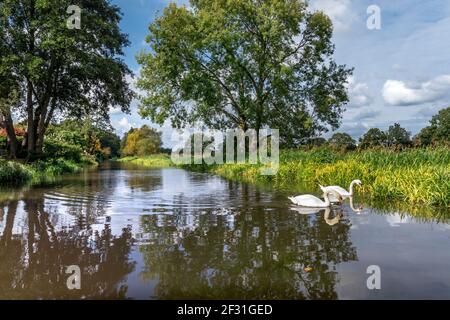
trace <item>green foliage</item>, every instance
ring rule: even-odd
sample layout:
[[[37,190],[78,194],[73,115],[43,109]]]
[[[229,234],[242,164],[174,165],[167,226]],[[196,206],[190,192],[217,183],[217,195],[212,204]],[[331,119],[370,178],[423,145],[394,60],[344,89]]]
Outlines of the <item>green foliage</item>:
[[[376,148],[382,148],[386,147],[394,149],[401,149],[406,148],[412,146],[411,135],[407,130],[403,128],[398,123],[394,123],[396,124],[390,126],[388,130],[385,132],[377,128],[372,128],[367,131],[360,139],[359,148],[363,149]]]
[[[430,125],[422,129],[419,134],[415,136],[414,141],[415,145],[419,146],[442,145],[450,145],[450,107],[438,111],[440,112],[433,116],[430,122]]]
[[[387,142],[387,138],[386,133],[385,133],[381,130],[377,128],[371,128],[360,138],[360,142],[359,147],[363,149],[382,147],[386,146]]]
[[[433,134],[434,140],[439,143],[446,143],[446,144],[450,143],[450,107],[438,111],[440,112],[437,115],[433,116],[430,122]]]
[[[123,143],[122,155],[127,156],[140,156],[140,157],[153,154],[159,153],[161,148],[162,142],[161,137],[161,133],[154,129],[144,124],[140,129],[131,129],[127,134]]]
[[[40,182],[45,179],[49,177],[53,177],[61,175],[61,174],[77,172],[83,166],[80,162],[76,162],[72,160],[61,158],[56,158],[52,159],[49,159],[45,161],[40,160],[35,162],[30,166],[32,170],[33,180]]]
[[[83,121],[66,120],[57,125],[53,125],[49,127],[47,135],[47,140],[44,147],[44,153],[50,156],[55,155],[59,157],[76,161],[80,161],[82,156],[91,157],[99,161],[110,158],[119,156],[120,146],[120,138],[109,129],[102,129],[100,125],[96,125],[88,118]]]
[[[21,184],[31,180],[32,174],[30,170],[24,165],[16,162],[8,161],[0,159],[0,183],[5,184]]]
[[[335,150],[343,152],[356,149],[356,141],[349,135],[345,133],[336,133],[328,140],[329,146]]]
[[[111,106],[121,107],[123,111],[129,111],[129,104],[133,96],[126,77],[132,74],[121,57],[123,47],[129,44],[127,36],[120,31],[119,25],[121,18],[120,10],[108,0],[78,0],[74,3],[70,0],[1,0],[0,5],[1,54],[0,67],[0,77],[3,70],[8,70],[9,74],[14,76],[15,84],[8,85],[19,89],[19,103],[12,108],[16,115],[30,114],[27,120],[29,156],[42,153],[46,127],[57,115],[66,117],[82,118],[88,115],[95,115],[109,121],[108,113]],[[75,4],[82,8],[81,29],[69,29],[66,23],[69,16],[66,11],[69,6]]]
[[[126,163],[130,163],[151,168],[160,168],[173,166],[173,163],[172,163],[169,155],[165,154],[154,154],[156,155],[152,155],[143,157],[125,157],[118,160],[120,162]]]
[[[79,171],[86,165],[92,165],[93,163],[87,159],[83,158],[78,162],[70,159],[58,158],[54,157],[54,158],[36,161],[31,164],[24,164],[14,161],[7,161],[0,158],[0,184],[5,185],[11,184],[12,185],[22,185],[30,182],[35,184],[55,179],[59,175],[67,173],[73,173]]]
[[[343,153],[337,153],[328,148],[320,148],[310,151],[281,150],[280,158],[280,166],[276,176],[261,176],[259,170],[262,165],[238,164],[212,165],[201,169],[229,178],[250,181],[267,181],[279,186],[291,186],[295,184],[308,184],[315,187],[319,183],[325,185],[337,184],[346,187],[354,179],[361,179],[363,184],[361,192],[374,199],[394,199],[401,200],[411,203],[422,203],[430,205],[450,206],[450,150],[446,148],[424,149],[411,149],[398,152],[389,149],[381,150],[358,151]]]
[[[174,127],[182,127],[200,121],[210,128],[253,128],[257,130],[264,127],[280,128],[281,142],[287,146],[298,145],[330,127],[337,129],[344,105],[348,100],[345,84],[352,70],[333,62],[332,22],[323,12],[310,12],[305,1],[299,0],[277,1],[209,0],[205,1],[191,1],[191,9],[173,4],[168,5],[161,16],[150,24],[147,41],[152,49],[137,58],[142,67],[137,86],[146,93],[141,99],[140,114],[160,124],[170,118]]]
[[[399,148],[411,146],[411,134],[405,129],[400,126],[400,124],[396,123],[394,125],[390,126],[386,134],[387,142],[387,146],[392,147]]]
[[[63,158],[69,160],[75,161],[76,162],[80,162],[82,158],[83,152],[82,148],[80,146],[65,142],[56,141],[49,139],[45,141],[44,148],[44,154],[48,158]]]
[[[6,150],[7,146],[7,138],[5,137],[0,136],[0,151],[2,150]]]

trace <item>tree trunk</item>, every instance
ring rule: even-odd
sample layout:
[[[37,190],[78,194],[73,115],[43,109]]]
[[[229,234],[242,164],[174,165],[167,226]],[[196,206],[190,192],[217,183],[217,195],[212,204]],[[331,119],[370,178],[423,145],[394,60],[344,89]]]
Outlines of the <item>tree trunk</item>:
[[[2,240],[4,245],[8,248],[8,244],[11,242],[12,236],[12,232],[16,215],[18,205],[18,201],[16,200],[17,201],[12,201],[7,204],[8,208],[8,213],[6,219],[5,227],[3,231],[3,235],[0,240]],[[0,208],[1,210],[5,210],[2,208]]]
[[[36,150],[35,135],[34,116],[33,99],[32,84],[30,80],[28,80],[27,83],[27,139],[26,143],[27,143],[28,158],[33,157],[34,154]]]
[[[9,149],[9,158],[13,159],[17,159],[18,145],[18,141],[16,136],[14,127],[13,122],[9,108],[10,107],[6,107],[1,113],[2,119],[3,117],[2,122],[5,128],[7,134],[7,138]]]
[[[50,104],[50,99],[47,99],[43,105],[42,104],[41,109],[37,123],[36,127],[37,126],[36,130],[37,134],[36,147],[36,153],[41,154],[42,154],[43,150],[44,138],[46,129],[47,129],[47,121],[48,116],[52,116],[53,111],[56,104],[56,99],[54,98],[52,99],[52,104],[50,108],[50,112],[48,112],[48,105]]]
[[[26,98],[27,120],[27,140],[26,138],[28,156],[27,154],[28,161],[34,157],[36,141],[35,138],[34,113],[33,100],[33,84],[31,78],[27,78],[27,94]],[[35,18],[35,1],[31,0],[30,6],[29,19],[30,23],[29,27],[28,50],[30,55],[33,56],[35,55],[35,27],[31,23]]]

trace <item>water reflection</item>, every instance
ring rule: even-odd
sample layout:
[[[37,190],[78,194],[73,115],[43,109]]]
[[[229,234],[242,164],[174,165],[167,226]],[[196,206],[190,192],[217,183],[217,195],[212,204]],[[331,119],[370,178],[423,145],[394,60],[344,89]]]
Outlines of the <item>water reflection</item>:
[[[75,176],[68,176],[52,185],[0,193],[0,299],[67,298],[107,299],[124,298],[153,299],[197,298],[276,299],[301,299],[374,298],[373,294],[364,290],[366,277],[365,266],[376,256],[379,264],[389,265],[375,244],[368,245],[366,236],[375,230],[383,233],[383,245],[395,238],[396,220],[380,219],[385,211],[371,207],[364,209],[358,204],[362,199],[353,199],[343,207],[314,211],[291,207],[286,198],[287,193],[224,180],[213,176],[176,169],[144,170],[138,167],[113,164]],[[67,290],[65,268],[70,265],[79,265],[82,271],[81,290]],[[429,234],[415,221],[407,220],[405,226],[413,228],[426,239]],[[406,244],[406,249],[420,257],[420,247],[411,238],[411,248]],[[444,257],[439,267],[450,266],[450,255]],[[390,217],[401,217],[398,210],[386,209]],[[387,290],[382,297],[390,297],[393,293]],[[438,230],[445,233],[450,227]]]
[[[10,201],[2,205],[7,207],[7,212],[0,241],[0,299],[38,299],[91,298],[125,298],[127,287],[123,278],[134,269],[134,263],[128,259],[132,242],[131,228],[124,228],[121,235],[113,236],[108,225],[100,232],[87,228],[73,227],[56,230],[49,214],[45,209],[42,201],[26,199],[22,201],[20,211],[18,201]],[[79,266],[82,272],[82,285],[81,290],[68,290],[66,284],[66,266],[75,265]]]

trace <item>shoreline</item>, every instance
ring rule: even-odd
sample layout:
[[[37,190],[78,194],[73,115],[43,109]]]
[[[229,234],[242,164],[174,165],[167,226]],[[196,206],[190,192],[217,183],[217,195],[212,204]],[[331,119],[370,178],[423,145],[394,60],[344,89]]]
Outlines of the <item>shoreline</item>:
[[[0,159],[0,187],[20,187],[28,185],[37,185],[66,174],[70,174],[78,172],[87,167],[99,165],[98,163],[86,160],[79,162],[58,158],[59,159],[43,160],[28,164],[12,160]]]
[[[263,165],[242,164],[188,165],[176,165],[171,162],[169,155],[159,155],[143,157],[131,157],[119,159],[120,162],[128,162],[151,168],[172,167],[178,167],[193,171],[200,171],[218,175],[230,180],[241,181],[249,183],[264,182],[281,188],[291,185],[307,184],[340,185],[347,189],[352,180],[359,179],[363,180],[363,185],[357,192],[364,193],[372,200],[389,200],[404,201],[410,204],[417,204],[437,206],[450,208],[450,149],[444,147],[433,149],[410,149],[402,151],[380,150],[356,151],[341,153],[333,151],[328,148],[319,148],[308,151],[294,150],[281,150],[280,155],[280,163],[278,172],[271,176],[260,175],[259,170]]]

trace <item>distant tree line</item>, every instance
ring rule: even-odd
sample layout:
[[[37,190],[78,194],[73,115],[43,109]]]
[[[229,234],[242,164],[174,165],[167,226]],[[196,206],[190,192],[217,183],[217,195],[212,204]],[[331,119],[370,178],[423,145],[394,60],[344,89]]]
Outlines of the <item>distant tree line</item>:
[[[416,135],[413,138],[410,133],[398,123],[389,126],[388,130],[384,131],[378,128],[371,128],[359,139],[359,143],[348,134],[339,132],[334,134],[330,139],[326,140],[325,138],[319,137],[310,139],[307,144],[309,147],[320,146],[327,144],[334,149],[340,151],[348,151],[357,149],[382,148],[389,148],[397,150],[412,147],[425,147],[443,145],[450,146],[450,107],[438,111],[440,112],[433,116],[429,125],[424,128]]]

